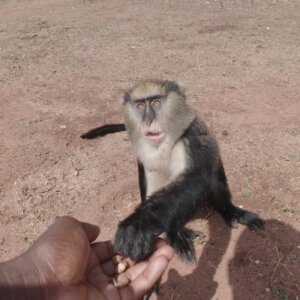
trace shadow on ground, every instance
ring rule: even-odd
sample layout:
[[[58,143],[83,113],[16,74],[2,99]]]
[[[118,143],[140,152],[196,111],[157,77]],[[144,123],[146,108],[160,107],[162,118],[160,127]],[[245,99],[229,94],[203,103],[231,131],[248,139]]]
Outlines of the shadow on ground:
[[[232,299],[278,299],[282,300],[295,299],[299,299],[300,291],[299,287],[300,283],[300,233],[290,226],[274,219],[266,220],[265,231],[252,232],[246,228],[236,242],[233,256],[229,261],[227,268],[229,284],[231,288],[231,295]],[[229,244],[231,236],[231,229],[224,227],[223,220],[216,216],[209,219],[209,233],[210,239],[205,245],[197,266],[191,275],[184,276],[180,276],[174,268],[169,271],[167,282],[162,285],[160,299],[190,299],[205,300],[212,299],[217,289],[219,284],[215,279],[216,273]],[[225,297],[214,297],[214,299],[228,299],[228,290]],[[222,226],[222,234],[219,233]]]

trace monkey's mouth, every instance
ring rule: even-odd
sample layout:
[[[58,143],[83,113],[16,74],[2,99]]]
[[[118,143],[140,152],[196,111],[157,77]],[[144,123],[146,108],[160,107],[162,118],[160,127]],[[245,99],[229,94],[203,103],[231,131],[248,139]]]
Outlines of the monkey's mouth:
[[[145,134],[145,136],[146,138],[154,141],[158,141],[162,140],[165,134],[164,132],[148,131]]]

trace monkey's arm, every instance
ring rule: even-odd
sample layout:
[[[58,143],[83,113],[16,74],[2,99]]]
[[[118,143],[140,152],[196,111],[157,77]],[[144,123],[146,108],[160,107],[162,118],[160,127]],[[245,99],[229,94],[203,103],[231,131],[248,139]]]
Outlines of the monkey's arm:
[[[166,232],[168,233],[180,230],[186,222],[193,216],[202,200],[208,197],[209,187],[208,178],[203,174],[195,174],[191,173],[183,176],[174,183],[152,195],[135,210],[136,211],[120,223],[116,234],[114,246],[125,257],[129,257],[137,261],[146,258],[153,250],[153,246],[156,239],[161,233]]]
[[[119,124],[109,124],[96,128],[93,129],[81,135],[81,138],[86,139],[93,139],[98,137],[102,137],[108,134],[115,133],[119,132],[126,131],[125,124],[121,123]]]
[[[144,202],[146,199],[147,184],[145,176],[145,172],[143,164],[141,162],[137,161],[138,165],[139,184],[139,185],[141,200],[141,202]]]

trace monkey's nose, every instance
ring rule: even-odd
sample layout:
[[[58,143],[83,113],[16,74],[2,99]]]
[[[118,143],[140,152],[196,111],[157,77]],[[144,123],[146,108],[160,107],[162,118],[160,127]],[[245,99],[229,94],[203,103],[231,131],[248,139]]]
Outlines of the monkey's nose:
[[[144,119],[144,121],[145,125],[150,126],[153,121],[153,117],[152,117],[148,115],[146,115]]]

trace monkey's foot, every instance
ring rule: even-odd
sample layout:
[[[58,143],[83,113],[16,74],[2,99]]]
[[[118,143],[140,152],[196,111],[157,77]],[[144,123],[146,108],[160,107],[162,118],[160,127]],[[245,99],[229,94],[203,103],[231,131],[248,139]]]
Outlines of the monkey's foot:
[[[169,232],[168,233],[168,237],[172,246],[173,246],[176,252],[180,257],[183,261],[190,263],[196,263],[196,258],[195,251],[193,243],[193,240],[199,237],[204,237],[203,233],[199,231],[194,231],[188,228],[182,227],[184,228],[181,228],[175,229]]]
[[[238,222],[242,224],[244,224],[248,226],[248,228],[252,230],[263,229],[264,227],[265,222],[256,214],[251,212],[245,211],[245,213],[241,216],[238,218]]]
[[[194,240],[202,240],[206,237],[204,233],[200,231],[192,231],[191,235],[191,239]]]
[[[246,225],[250,229],[252,230],[263,229],[264,227],[265,222],[256,214],[240,208],[233,206],[233,210],[231,215],[230,222],[231,227],[236,228],[238,223]]]
[[[157,282],[152,289],[152,290],[145,295],[143,296],[143,300],[148,300],[150,299],[152,294],[155,293],[157,295],[159,295],[160,286],[160,282]]]

